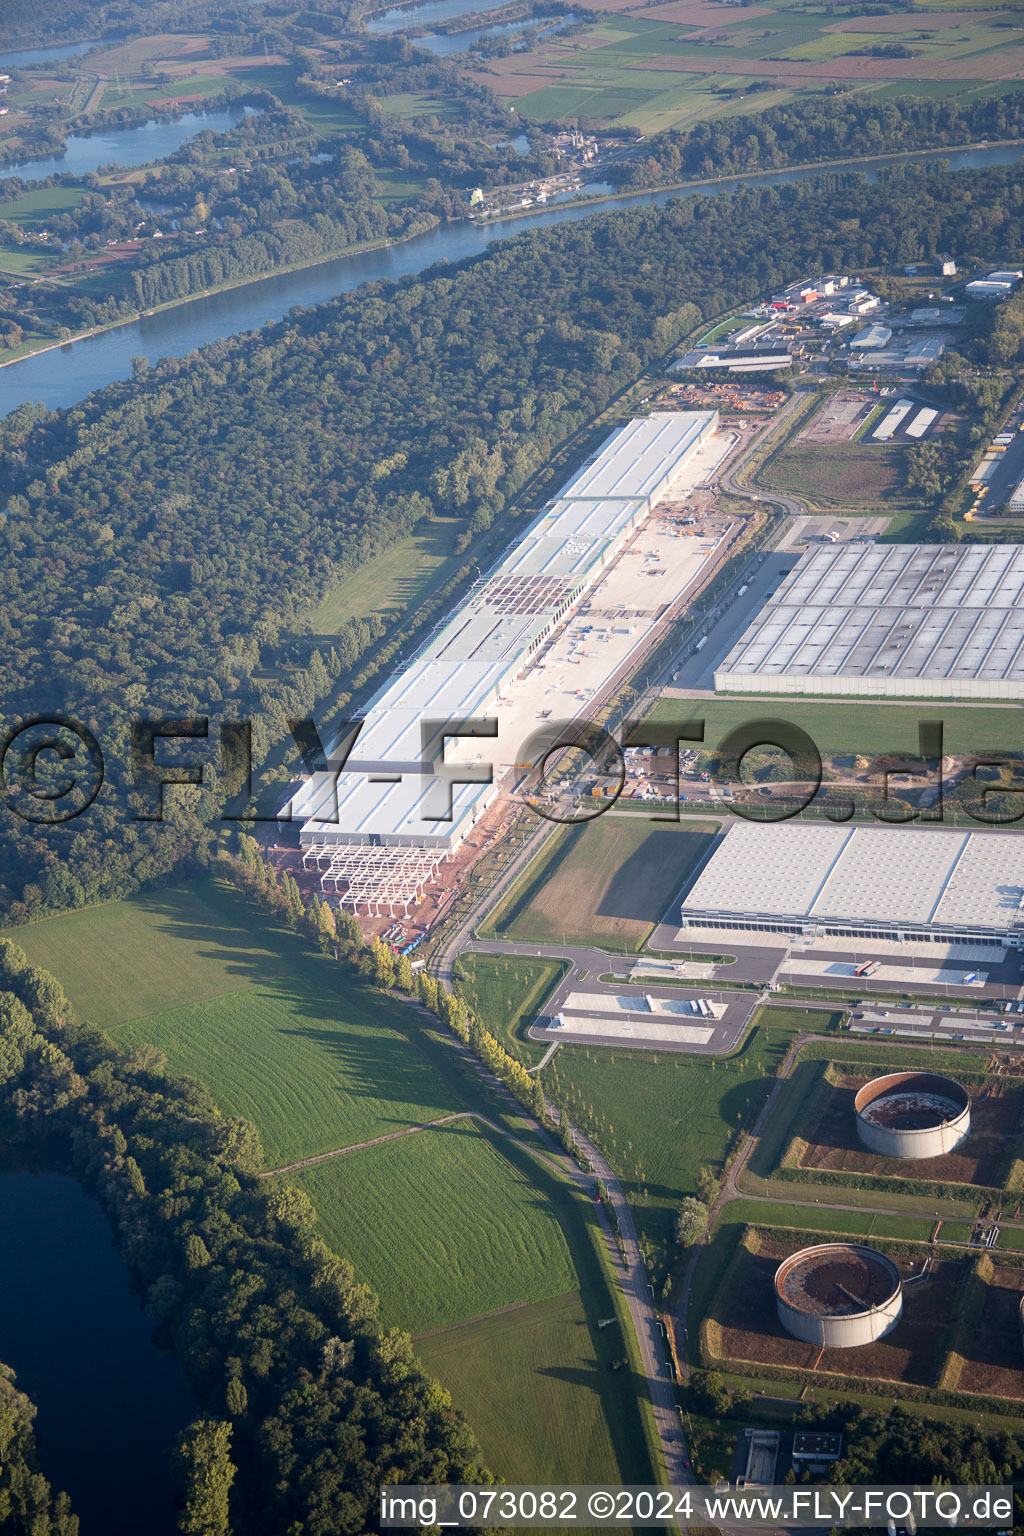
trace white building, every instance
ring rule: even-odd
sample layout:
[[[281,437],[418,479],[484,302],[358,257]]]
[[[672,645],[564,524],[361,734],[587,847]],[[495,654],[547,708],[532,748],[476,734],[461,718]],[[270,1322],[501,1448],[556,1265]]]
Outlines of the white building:
[[[852,349],[869,351],[880,350],[887,346],[892,337],[892,330],[880,323],[875,323],[864,328],[849,342]]]
[[[1024,835],[1014,832],[986,832],[889,825],[834,825],[795,821],[772,823],[733,820],[680,906],[683,929],[727,929],[800,938],[829,937],[1024,948]]]
[[[989,699],[1024,699],[1024,547],[1017,545],[842,545],[815,549],[803,555],[715,671],[715,690],[730,693]]]
[[[488,776],[491,761],[513,761],[521,742],[495,744],[476,722],[499,715],[505,689],[524,671],[603,574],[661,498],[708,452],[718,421],[717,412],[656,412],[613,431],[599,452],[568,479],[556,498],[409,663],[377,692],[366,708],[356,737],[335,743],[328,752],[328,768],[304,781],[280,813],[287,820],[301,819],[302,848],[333,861],[338,870],[358,869],[370,890],[374,865],[395,870],[394,887],[401,885],[398,849],[410,869],[428,879],[439,861],[457,848],[498,792],[499,775]],[[578,714],[590,700],[581,696],[558,710]],[[636,643],[627,638],[624,654]]]

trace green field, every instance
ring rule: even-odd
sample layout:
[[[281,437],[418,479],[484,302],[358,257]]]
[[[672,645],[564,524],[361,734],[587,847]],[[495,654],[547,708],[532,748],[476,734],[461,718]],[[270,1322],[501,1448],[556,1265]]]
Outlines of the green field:
[[[86,189],[59,186],[30,191],[16,198],[0,202],[0,221],[17,224],[27,229],[35,229],[44,227],[57,216],[70,209],[79,207],[86,195]]]
[[[307,972],[282,976],[269,986],[248,985],[225,996],[119,1026],[113,1033],[119,1045],[133,1047],[149,1041],[163,1051],[173,1072],[193,1076],[205,1083],[224,1112],[252,1119],[261,1132],[268,1167],[278,1167],[304,1157],[357,1143],[409,1124],[420,1123],[466,1107],[449,1047],[421,1027],[409,1008],[340,977],[329,961],[316,976],[313,960]]]
[[[594,1337],[578,1294],[566,1295],[418,1341],[415,1349],[426,1367],[438,1377],[470,1419],[493,1474],[512,1483],[626,1481],[647,1481],[647,1462],[635,1426],[636,1408],[622,1401],[619,1389],[629,1382],[625,1371],[610,1372],[608,1363],[596,1354],[610,1328]]]
[[[447,1328],[485,1314],[561,1295],[578,1287],[570,1255],[553,1206],[540,1195],[521,1154],[506,1156],[502,1139],[468,1121],[460,1121],[317,1164],[295,1175],[314,1201],[324,1239],[353,1264],[357,1275],[381,1297],[383,1322],[416,1334]]]
[[[1005,89],[1004,51],[1020,42],[1020,31],[998,26],[1014,9],[1005,6],[950,29],[929,17],[927,2],[913,14],[915,23],[906,31],[856,30],[854,11],[849,28],[832,7],[789,7],[784,4],[762,6],[755,18],[737,6],[705,30],[653,9],[606,12],[579,36],[550,38],[522,54],[473,64],[474,74],[524,115],[540,120],[584,115],[616,121],[652,134],[700,120],[747,112],[821,91],[831,72],[846,88],[859,94],[969,97]],[[912,61],[849,57],[875,45],[908,42],[914,57]],[[791,65],[822,69],[822,74],[794,79]]]
[[[675,1053],[563,1045],[542,1072],[546,1086],[556,1085],[567,1097],[571,1119],[596,1140],[622,1180],[640,1230],[653,1246],[661,1268],[668,1259],[673,1212],[683,1196],[694,1193],[701,1165],[721,1168],[732,1137],[755,1120],[788,1047],[789,1031],[773,1019],[754,1028],[739,1052],[729,1058],[691,1057]]]
[[[297,111],[314,130],[325,137],[350,134],[365,130],[367,126],[344,102],[304,95],[298,90],[297,81],[300,71],[294,64],[274,65],[270,64],[231,70],[231,77],[243,85],[272,92],[287,106]]]
[[[309,615],[309,621],[315,633],[335,633],[342,623],[354,619],[364,619],[375,613],[396,615],[401,611],[412,610],[424,601],[430,590],[453,574],[456,567],[453,545],[458,525],[454,519],[429,521],[385,552],[368,561],[327,594]]]
[[[545,1043],[528,1040],[526,1031],[535,1018],[547,996],[565,971],[565,965],[559,960],[477,954],[465,954],[458,962],[459,991],[472,1011],[511,1053],[528,1065],[537,1063],[547,1048]]]
[[[262,1133],[268,1166],[275,1167],[469,1107],[464,1068],[451,1048],[409,1008],[355,981],[330,960],[311,954],[300,939],[270,921],[226,887],[204,882],[194,890],[166,892],[85,910],[19,930],[17,937],[33,962],[49,969],[63,982],[78,1015],[106,1027],[123,1047],[151,1041],[166,1054],[171,1069],[203,1080],[224,1112],[251,1117]]]
[[[656,704],[648,720],[662,723],[698,719],[705,720],[705,750],[713,751],[731,730],[759,718],[783,719],[808,733],[822,755],[902,753],[915,754],[918,750],[917,720],[942,719],[944,752],[1019,750],[1024,723],[1020,705],[973,707],[946,700],[938,704],[915,700],[900,705],[866,700],[834,700],[812,701],[781,697],[769,699],[709,699],[694,703],[684,700],[665,700]]]
[[[609,815],[563,830],[550,839],[482,928],[482,934],[522,940],[590,944],[630,953],[638,951],[693,867],[706,853],[717,825],[652,827],[646,819]]]
[[[442,119],[458,116],[456,104],[438,95],[405,92],[392,94],[377,98],[379,107],[388,115],[396,117],[404,121],[413,120],[420,117],[435,116]]]

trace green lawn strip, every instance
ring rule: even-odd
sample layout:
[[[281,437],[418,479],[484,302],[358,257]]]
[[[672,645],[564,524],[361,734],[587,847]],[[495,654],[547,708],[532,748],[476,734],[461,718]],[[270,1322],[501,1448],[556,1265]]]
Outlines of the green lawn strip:
[[[1002,1226],[1000,1230],[997,1246],[1001,1249],[1024,1250],[1024,1227]],[[947,1224],[944,1224],[940,1235],[944,1238],[947,1234]]]
[[[526,1032],[541,1010],[546,999],[567,970],[567,963],[559,960],[473,953],[462,955],[457,963],[458,989],[472,1011],[509,1052],[528,1065],[536,1064],[547,1050],[547,1043],[531,1041]]]
[[[165,1051],[171,1070],[200,1078],[225,1112],[251,1117],[261,1130],[269,1168],[460,1110],[477,1109],[539,1146],[536,1129],[508,1107],[456,1048],[441,1026],[414,1007],[357,981],[331,960],[312,953],[304,939],[273,922],[223,882],[210,880],[91,908],[21,928],[14,937],[35,964],[51,970],[65,986],[77,1016],[107,1028],[126,1049],[147,1040]]]
[[[414,1333],[444,1329],[494,1311],[565,1294],[576,1287],[576,1276],[555,1209],[538,1191],[539,1174],[503,1138],[477,1122],[464,1119],[305,1168],[289,1177],[304,1187],[315,1204],[324,1240],[353,1264],[358,1279],[365,1282],[380,1296],[384,1323]]]
[[[245,983],[270,982],[292,963],[303,964],[308,951],[299,939],[244,903],[227,884],[201,880],[191,887],[173,887],[35,922],[11,935],[33,963],[54,973],[63,984],[77,1016],[105,1028],[233,991]]]
[[[827,1386],[816,1387],[807,1382],[753,1378],[727,1370],[720,1371],[725,1385],[731,1389],[743,1388],[754,1393],[753,1408],[758,1416],[774,1406],[774,1399],[831,1406],[838,1400],[857,1403],[870,1411],[886,1414],[894,1405],[894,1398],[884,1393],[874,1394]],[[958,1408],[944,1404],[901,1399],[899,1405],[901,1411],[927,1418],[956,1423],[973,1424],[986,1431],[1005,1429],[1019,1433],[1021,1428],[1021,1418],[987,1412],[974,1407]],[[778,1413],[790,1420],[790,1412],[779,1405]]]
[[[452,550],[456,520],[430,520],[383,553],[369,560],[330,591],[307,617],[314,633],[335,633],[345,621],[369,618],[373,613],[396,614],[415,608],[429,596],[431,590],[454,574],[456,562]]]
[[[888,705],[869,700],[817,701],[743,698],[693,701],[667,700],[657,703],[648,719],[658,723],[705,720],[705,750],[713,751],[730,730],[761,716],[783,717],[809,734],[821,755],[875,754],[901,752],[912,754],[918,752],[917,723],[928,702],[915,700],[911,705]],[[1018,749],[1021,729],[1020,705],[975,707],[943,703],[943,751],[960,753],[979,750]]]
[[[651,1252],[656,1288],[673,1253],[672,1224],[676,1207],[685,1194],[694,1194],[701,1165],[720,1169],[741,1127],[752,1126],[789,1044],[783,1030],[755,1027],[740,1050],[729,1058],[687,1057],[678,1053],[564,1045],[542,1072],[546,1089],[566,1097],[571,1119],[598,1143],[624,1185],[641,1238]]]

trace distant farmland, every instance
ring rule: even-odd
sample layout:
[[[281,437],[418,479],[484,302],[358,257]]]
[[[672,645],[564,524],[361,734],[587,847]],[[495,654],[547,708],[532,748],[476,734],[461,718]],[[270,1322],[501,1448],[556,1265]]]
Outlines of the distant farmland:
[[[644,6],[640,0],[604,0],[592,7],[602,18],[573,37],[552,36],[529,51],[476,65],[472,75],[515,104],[518,111],[538,120],[582,115],[616,121],[653,133],[708,117],[759,109],[819,88],[823,80],[844,80],[860,92],[974,96],[1017,85],[1024,67],[1024,38],[1013,7],[916,10],[898,15],[833,17],[824,7],[815,13],[778,3],[745,6],[686,0]],[[909,58],[882,53],[896,43],[909,52]]]

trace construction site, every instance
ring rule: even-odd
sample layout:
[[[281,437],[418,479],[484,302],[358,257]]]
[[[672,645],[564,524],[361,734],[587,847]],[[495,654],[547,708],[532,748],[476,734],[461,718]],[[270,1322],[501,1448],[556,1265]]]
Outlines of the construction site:
[[[656,412],[621,426],[567,481],[495,567],[478,579],[459,608],[366,706],[357,729],[328,747],[328,768],[295,785],[281,816],[300,825],[303,869],[328,899],[357,913],[374,928],[413,943],[435,926],[469,867],[508,821],[510,795],[552,744],[636,671],[672,622],[713,577],[727,556],[743,520],[713,513],[713,503],[700,498],[742,440],[739,430],[721,427],[717,412]]]

